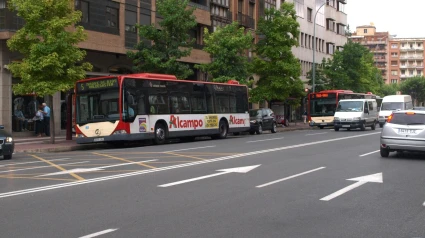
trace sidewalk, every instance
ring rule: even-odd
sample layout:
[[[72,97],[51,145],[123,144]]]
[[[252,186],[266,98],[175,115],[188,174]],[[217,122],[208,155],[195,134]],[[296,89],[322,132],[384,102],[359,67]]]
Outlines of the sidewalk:
[[[80,150],[94,149],[99,148],[105,148],[109,146],[103,143],[93,144],[77,144],[73,136],[73,140],[66,140],[64,136],[59,136],[55,137],[55,144],[50,144],[50,137],[38,137],[32,136],[30,137],[18,137],[14,138],[15,142],[15,153],[31,153],[54,152],[62,152]],[[305,124],[301,122],[291,122],[288,127],[278,126],[277,131],[280,132],[302,130],[309,130],[314,129]]]

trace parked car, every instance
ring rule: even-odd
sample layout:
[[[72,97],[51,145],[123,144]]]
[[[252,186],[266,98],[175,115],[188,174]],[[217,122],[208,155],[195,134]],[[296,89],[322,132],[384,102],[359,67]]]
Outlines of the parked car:
[[[11,159],[14,151],[14,142],[12,137],[9,133],[4,130],[4,126],[0,125],[0,156],[3,156],[3,159],[7,160]]]
[[[273,133],[277,133],[277,124],[274,113],[271,109],[267,108],[263,108],[259,109],[252,109],[249,111],[250,119],[250,128],[249,133],[252,135],[256,133],[258,134],[262,134],[263,130],[269,130]]]
[[[386,124],[383,128],[381,133],[380,144],[380,151],[381,157],[388,157],[391,152],[416,151],[420,151],[425,152],[425,111],[417,111],[409,110],[407,111],[397,111],[392,113],[388,118]]]

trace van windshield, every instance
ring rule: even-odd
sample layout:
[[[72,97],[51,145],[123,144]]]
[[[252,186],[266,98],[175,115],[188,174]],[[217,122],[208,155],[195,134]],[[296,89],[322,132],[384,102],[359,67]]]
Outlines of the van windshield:
[[[403,103],[401,102],[383,102],[381,107],[381,111],[392,110],[390,111],[403,110]]]
[[[337,108],[337,112],[359,112],[363,111],[363,102],[361,101],[340,101]]]

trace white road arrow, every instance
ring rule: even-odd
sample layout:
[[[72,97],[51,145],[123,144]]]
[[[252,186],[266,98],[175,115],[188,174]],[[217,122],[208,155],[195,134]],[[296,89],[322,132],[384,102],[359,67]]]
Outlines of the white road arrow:
[[[333,193],[327,196],[320,199],[320,200],[324,201],[328,201],[345,193],[351,190],[369,182],[379,183],[383,183],[383,180],[382,173],[378,173],[370,175],[355,178],[347,179],[348,180],[353,181],[357,181],[357,182],[344,188]]]
[[[180,181],[175,182],[161,185],[157,186],[159,187],[168,187],[181,184],[187,183],[191,182],[208,178],[226,174],[231,173],[246,173],[260,166],[261,165],[254,165],[252,166],[241,167],[233,168],[226,169],[216,170],[220,172],[218,173],[212,174],[204,176],[194,178]]]
[[[43,177],[47,176],[60,175],[72,173],[78,173],[91,172],[105,170],[103,169],[109,168],[123,166],[136,164],[140,163],[157,161],[156,159],[154,160],[150,160],[135,162],[124,163],[111,165],[107,166],[91,168],[77,168],[69,170],[68,170],[52,173],[36,176],[39,177]]]

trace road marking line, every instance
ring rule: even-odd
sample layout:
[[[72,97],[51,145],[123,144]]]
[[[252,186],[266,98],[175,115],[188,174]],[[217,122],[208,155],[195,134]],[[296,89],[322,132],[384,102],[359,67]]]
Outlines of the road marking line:
[[[191,148],[181,149],[166,151],[162,153],[175,152],[182,151],[193,150],[207,148],[212,148],[217,146],[214,145],[212,146],[197,147]]]
[[[310,173],[326,168],[327,167],[320,167],[315,169],[314,169],[297,174],[281,179],[277,180],[264,184],[257,186],[255,187],[260,188],[264,187],[277,183],[294,178],[300,176]]]
[[[42,166],[27,168],[17,169],[2,171],[0,171],[0,175],[2,173],[6,173],[19,171],[23,171],[36,169],[43,168],[51,167],[51,165],[45,165],[47,166]],[[84,161],[80,162],[67,163],[63,164],[58,164],[59,166],[62,165],[62,166],[65,165],[71,165],[76,164],[87,163],[90,161]]]
[[[50,160],[46,160],[40,157],[35,155],[30,155],[33,156],[35,158],[40,160],[58,169],[62,171],[66,171],[66,169],[49,161]],[[69,174],[78,180],[83,180],[85,179],[80,176],[76,174],[72,173]]]
[[[105,234],[113,232],[119,229],[108,229],[106,230],[105,230],[94,233],[84,236],[80,237],[81,238],[91,238]]]
[[[268,141],[282,139],[285,137],[279,137],[278,138],[266,139],[260,140],[250,141],[245,142],[247,143],[252,143],[259,142]]]
[[[126,159],[113,156],[99,153],[94,152],[92,153],[96,155],[108,157],[114,159],[119,160],[130,163],[134,163],[134,161],[131,161]],[[153,169],[157,168],[152,166],[142,163],[144,162],[138,162],[135,164],[138,164],[145,167],[152,169]]]
[[[168,154],[182,157],[195,159],[196,160],[205,160],[205,159],[198,157],[187,155],[183,155],[175,153],[170,152],[166,152],[166,154]]]
[[[257,151],[244,153],[212,159],[183,164],[169,166],[153,169],[116,175],[107,176],[98,178],[89,179],[81,181],[72,182],[53,185],[27,189],[13,191],[4,193],[0,193],[0,198],[4,198],[9,197],[27,194],[56,189],[75,186],[92,183],[122,178],[140,175],[181,168],[221,161],[244,157],[254,155],[285,150],[291,149],[332,142],[351,139],[356,138],[363,137],[380,134],[382,132],[376,132],[374,133],[370,133],[351,136],[342,137],[312,142],[299,144],[271,149]]]
[[[323,132],[321,133],[306,134],[305,136],[319,135],[326,134],[329,132]]]
[[[2,165],[0,165],[0,167],[3,167],[16,165],[29,164],[38,163],[42,163],[45,161],[31,161],[31,162],[15,163],[8,164]],[[68,160],[72,158],[62,158],[64,159],[60,159],[48,160],[51,161],[57,161]]]
[[[46,180],[63,181],[75,181],[75,179],[67,179],[51,178],[44,178],[30,177],[14,176],[4,175],[0,175],[0,178],[13,179],[22,179],[39,180]]]
[[[363,157],[369,155],[379,152],[381,151],[379,150],[378,150],[368,153],[360,155],[359,156],[359,157]]]

